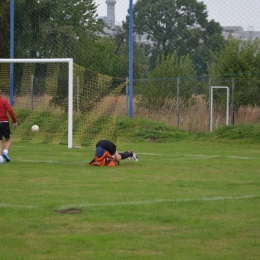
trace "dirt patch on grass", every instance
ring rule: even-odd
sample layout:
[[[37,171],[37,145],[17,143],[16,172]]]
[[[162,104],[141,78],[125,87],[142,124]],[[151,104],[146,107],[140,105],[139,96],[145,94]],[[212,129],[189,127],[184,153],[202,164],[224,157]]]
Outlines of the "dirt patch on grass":
[[[78,208],[70,208],[66,209],[54,210],[55,213],[60,214],[78,214],[82,212],[82,209]]]

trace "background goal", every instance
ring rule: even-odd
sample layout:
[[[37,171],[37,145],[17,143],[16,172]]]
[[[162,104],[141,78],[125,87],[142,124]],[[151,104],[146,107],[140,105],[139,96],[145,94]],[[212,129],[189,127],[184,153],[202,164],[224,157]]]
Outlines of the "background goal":
[[[104,138],[109,139],[115,142],[117,137],[116,130],[116,107],[119,96],[126,84],[126,79],[119,78],[115,78],[88,70],[74,63],[72,59],[0,59],[0,86],[4,97],[12,101],[15,112],[18,118],[18,126],[12,129],[12,139],[27,142],[38,142],[45,143],[64,144],[71,148],[75,146],[93,146],[99,139]],[[14,77],[13,96],[10,97],[10,62],[14,67]],[[31,126],[35,124],[39,125],[40,131],[35,133],[31,131]]]

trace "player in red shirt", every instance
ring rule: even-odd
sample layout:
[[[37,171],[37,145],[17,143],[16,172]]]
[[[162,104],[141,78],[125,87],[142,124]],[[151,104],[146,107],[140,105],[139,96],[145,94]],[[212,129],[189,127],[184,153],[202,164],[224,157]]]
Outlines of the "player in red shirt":
[[[15,126],[17,126],[17,121],[16,116],[11,106],[7,100],[2,97],[2,93],[0,89],[0,164],[4,163],[5,158],[6,162],[10,162],[10,158],[8,156],[8,151],[10,147],[11,143],[11,134],[8,113],[12,119],[14,127]],[[5,141],[4,150],[2,150],[2,140],[3,136],[5,137]]]

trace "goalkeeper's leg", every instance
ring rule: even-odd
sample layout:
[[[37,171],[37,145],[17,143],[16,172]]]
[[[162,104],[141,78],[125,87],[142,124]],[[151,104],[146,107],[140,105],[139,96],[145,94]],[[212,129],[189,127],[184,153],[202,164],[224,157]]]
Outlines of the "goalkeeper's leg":
[[[131,157],[132,158],[133,158],[134,161],[138,161],[138,158],[134,152],[132,151],[128,152],[130,151],[127,151],[123,153],[119,153],[119,154],[121,157],[121,159],[128,159],[129,162]]]

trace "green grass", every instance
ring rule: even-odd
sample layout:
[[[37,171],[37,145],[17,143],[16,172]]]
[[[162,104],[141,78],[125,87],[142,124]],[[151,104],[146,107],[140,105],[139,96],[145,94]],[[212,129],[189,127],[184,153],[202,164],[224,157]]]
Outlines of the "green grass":
[[[192,259],[237,259],[259,259],[260,251],[260,142],[232,140],[226,136],[222,139],[218,137],[217,133],[194,135],[160,125],[146,124],[146,134],[142,136],[138,130],[139,124],[121,121],[121,134],[118,141],[118,150],[134,149],[139,157],[139,162],[121,161],[120,167],[89,167],[88,163],[93,158],[94,148],[70,149],[61,145],[36,144],[13,142],[10,152],[11,162],[0,165],[0,259],[56,259]],[[81,214],[57,214],[53,210],[73,208],[82,208]],[[157,131],[170,133],[161,140]],[[145,135],[151,131],[157,135],[154,139]],[[126,132],[124,124],[129,124]]]

